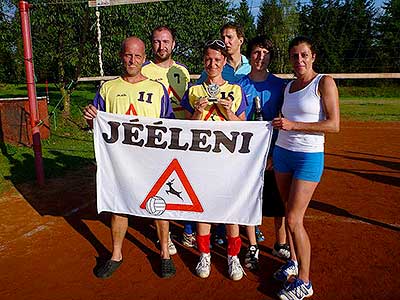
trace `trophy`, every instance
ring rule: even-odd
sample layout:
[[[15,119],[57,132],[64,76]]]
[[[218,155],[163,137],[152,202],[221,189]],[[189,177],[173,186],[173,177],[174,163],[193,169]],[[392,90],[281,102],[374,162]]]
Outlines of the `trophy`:
[[[209,95],[208,100],[210,102],[217,102],[218,100],[219,99],[215,97],[219,94],[220,90],[219,85],[218,85],[214,83],[210,83],[206,88],[207,94]]]

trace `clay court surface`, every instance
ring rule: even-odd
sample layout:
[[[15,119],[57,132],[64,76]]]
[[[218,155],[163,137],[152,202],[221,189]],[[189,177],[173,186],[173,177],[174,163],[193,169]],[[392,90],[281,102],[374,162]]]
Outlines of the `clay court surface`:
[[[124,263],[110,279],[103,280],[95,278],[93,271],[98,257],[105,257],[111,248],[108,216],[97,215],[95,205],[95,167],[91,166],[70,173],[62,179],[48,179],[45,187],[39,190],[31,184],[18,185],[0,197],[0,299],[85,299],[228,299],[276,299],[275,294],[281,286],[272,279],[272,273],[283,263],[270,254],[274,240],[272,218],[264,218],[262,228],[267,240],[261,244],[260,272],[249,272],[239,283],[228,279],[225,249],[216,247],[212,251],[212,271],[209,279],[200,279],[193,273],[198,257],[196,250],[185,248],[176,242],[178,254],[173,257],[177,268],[176,277],[162,280],[158,275],[159,264],[158,253],[155,243],[155,231],[149,219],[131,217],[127,238],[124,243]],[[305,221],[313,246],[311,274],[315,293],[312,299],[400,299],[400,123],[342,122],[341,134],[327,136],[325,173],[311,203]],[[172,233],[178,237],[182,234],[181,224],[172,224]],[[247,238],[242,240],[247,246]]]

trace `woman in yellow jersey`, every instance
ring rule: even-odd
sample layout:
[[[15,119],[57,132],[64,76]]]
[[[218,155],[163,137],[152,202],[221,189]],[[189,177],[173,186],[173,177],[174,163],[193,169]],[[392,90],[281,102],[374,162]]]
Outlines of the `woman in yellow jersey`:
[[[222,71],[227,59],[225,45],[221,40],[215,40],[207,43],[203,53],[204,65],[205,70],[208,76],[205,82],[201,84],[196,84],[190,87],[186,92],[182,100],[182,105],[187,111],[186,115],[188,119],[211,121],[223,121],[227,120],[232,121],[245,120],[246,98],[240,86],[236,84],[230,84],[222,78]],[[219,91],[214,95],[212,94],[217,84]]]
[[[203,52],[204,68],[207,74],[207,78],[204,83],[191,86],[184,95],[181,104],[187,110],[186,115],[188,119],[210,121],[238,121],[246,119],[245,113],[247,100],[240,86],[236,84],[230,84],[222,78],[222,71],[227,59],[227,55],[225,44],[220,40],[215,40],[207,43]],[[228,270],[230,278],[234,280],[240,280],[243,276],[243,270],[238,257],[241,245],[241,240],[239,236],[239,226],[236,224],[226,224],[228,243]],[[196,267],[196,272],[199,277],[206,278],[209,276],[211,268],[210,243],[210,234],[211,224],[207,223],[197,223],[197,246],[201,254],[200,259]]]

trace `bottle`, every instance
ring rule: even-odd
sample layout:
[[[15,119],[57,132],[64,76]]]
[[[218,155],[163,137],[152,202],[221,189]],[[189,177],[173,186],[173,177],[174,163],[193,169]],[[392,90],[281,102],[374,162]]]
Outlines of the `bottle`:
[[[257,121],[263,121],[262,111],[261,102],[260,98],[257,95],[253,100],[255,105],[254,120]]]

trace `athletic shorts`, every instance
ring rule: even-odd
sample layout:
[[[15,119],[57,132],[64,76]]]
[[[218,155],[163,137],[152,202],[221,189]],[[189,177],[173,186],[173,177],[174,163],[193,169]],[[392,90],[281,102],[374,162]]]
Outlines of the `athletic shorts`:
[[[315,152],[311,153],[305,152],[299,152],[291,151],[275,145],[273,155],[273,167],[275,171],[283,173],[292,173],[294,178],[307,181],[316,182],[320,182],[324,167],[324,152]]]

